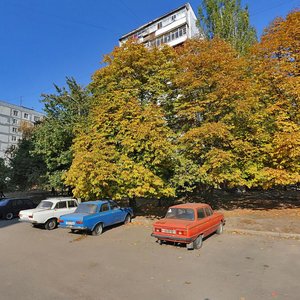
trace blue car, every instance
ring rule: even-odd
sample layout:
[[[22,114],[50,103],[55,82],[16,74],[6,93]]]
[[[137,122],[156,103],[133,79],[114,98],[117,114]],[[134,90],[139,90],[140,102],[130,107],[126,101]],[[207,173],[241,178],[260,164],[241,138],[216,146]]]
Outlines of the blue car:
[[[59,222],[59,228],[68,228],[73,232],[77,230],[82,231],[90,231],[94,235],[100,235],[105,227],[120,223],[128,224],[133,216],[133,210],[130,208],[120,208],[114,201],[110,200],[98,200],[96,201],[90,201],[81,203],[77,208],[74,213],[64,215],[60,217]]]

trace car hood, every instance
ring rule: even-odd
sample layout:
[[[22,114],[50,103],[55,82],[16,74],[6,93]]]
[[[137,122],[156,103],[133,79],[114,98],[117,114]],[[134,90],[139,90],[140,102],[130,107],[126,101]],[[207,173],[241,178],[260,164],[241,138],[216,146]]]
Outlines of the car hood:
[[[70,214],[66,214],[61,216],[60,219],[66,221],[71,221],[82,220],[85,216],[89,216],[91,214],[85,213],[72,213]]]
[[[189,220],[171,219],[161,219],[163,220],[156,221],[154,224],[154,226],[165,227],[180,228],[184,228],[192,224],[195,221]]]

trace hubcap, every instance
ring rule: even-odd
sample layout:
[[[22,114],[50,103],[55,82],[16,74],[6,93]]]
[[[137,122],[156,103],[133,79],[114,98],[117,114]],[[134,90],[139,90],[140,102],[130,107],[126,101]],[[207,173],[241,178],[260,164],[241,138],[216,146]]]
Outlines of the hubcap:
[[[13,214],[12,213],[8,213],[6,216],[6,219],[11,220],[13,218]]]

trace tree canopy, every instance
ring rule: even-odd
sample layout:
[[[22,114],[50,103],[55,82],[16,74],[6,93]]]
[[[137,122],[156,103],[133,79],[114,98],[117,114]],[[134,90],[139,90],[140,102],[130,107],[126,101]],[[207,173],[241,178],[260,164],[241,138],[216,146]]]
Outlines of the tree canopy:
[[[240,53],[245,54],[249,49],[257,40],[256,32],[255,28],[250,25],[248,7],[242,8],[240,0],[202,0],[201,4],[198,11],[199,13],[199,19],[198,24],[205,36],[209,39],[216,37],[221,38],[228,42]]]

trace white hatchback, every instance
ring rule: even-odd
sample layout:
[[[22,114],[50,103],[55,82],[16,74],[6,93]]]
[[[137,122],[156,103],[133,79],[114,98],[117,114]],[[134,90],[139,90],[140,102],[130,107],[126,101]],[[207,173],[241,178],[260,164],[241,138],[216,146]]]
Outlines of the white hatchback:
[[[57,228],[57,222],[60,217],[65,214],[72,213],[74,212],[78,205],[78,201],[76,199],[68,198],[50,198],[42,201],[40,203],[35,209],[22,210],[19,214],[19,220],[25,222],[29,222],[35,226],[40,225],[44,225],[46,229],[51,230]]]

